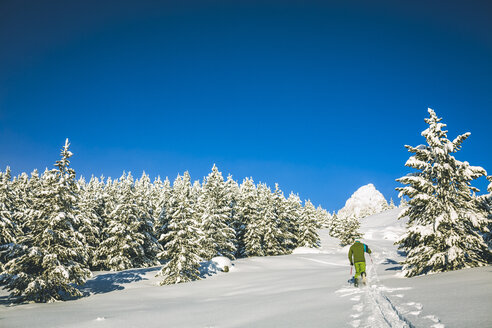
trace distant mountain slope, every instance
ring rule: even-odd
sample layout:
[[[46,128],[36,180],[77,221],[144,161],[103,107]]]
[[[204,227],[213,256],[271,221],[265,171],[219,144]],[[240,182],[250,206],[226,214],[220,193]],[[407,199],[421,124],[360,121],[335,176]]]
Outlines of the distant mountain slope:
[[[346,202],[344,207],[340,209],[337,215],[340,217],[347,217],[354,216],[358,218],[361,218],[381,212],[388,209],[388,204],[384,196],[377,190],[373,184],[368,184],[361,187],[355,192],[351,196]]]

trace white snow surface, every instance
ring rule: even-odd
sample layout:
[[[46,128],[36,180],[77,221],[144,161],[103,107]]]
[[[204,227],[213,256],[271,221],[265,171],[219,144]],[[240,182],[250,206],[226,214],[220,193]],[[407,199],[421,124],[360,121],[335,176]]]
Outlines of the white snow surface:
[[[353,216],[360,218],[379,213],[386,209],[387,205],[387,202],[383,195],[377,190],[373,184],[368,184],[361,187],[351,195],[351,197],[346,201],[345,206],[336,214],[340,217],[344,218],[348,217]]]
[[[227,266],[229,270],[233,268],[233,265],[230,259],[226,257],[220,256],[219,256],[211,259],[211,261],[215,266],[217,268],[221,271],[224,271],[225,267]]]
[[[492,270],[491,266],[412,278],[402,278],[399,263],[402,258],[392,241],[404,231],[404,222],[396,219],[400,210],[394,209],[361,220],[361,230],[366,236],[361,240],[373,250],[372,259],[367,255],[368,286],[356,288],[349,284],[350,272],[347,255],[348,247],[340,247],[337,240],[329,236],[326,230],[320,230],[322,247],[311,252],[299,248],[295,254],[284,256],[247,258],[233,261],[233,270],[227,273],[217,270],[218,261],[210,261],[202,265],[203,279],[195,282],[166,286],[157,286],[162,277],[155,277],[161,267],[125,270],[118,272],[99,272],[80,289],[91,295],[77,300],[44,304],[9,305],[6,291],[0,290],[0,327],[292,327],[492,327]]]

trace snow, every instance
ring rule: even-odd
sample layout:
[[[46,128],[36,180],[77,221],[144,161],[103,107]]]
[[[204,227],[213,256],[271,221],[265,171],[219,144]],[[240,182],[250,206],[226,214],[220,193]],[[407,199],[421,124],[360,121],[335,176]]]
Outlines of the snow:
[[[215,266],[217,268],[224,272],[226,266],[230,270],[233,266],[231,261],[229,258],[221,256],[219,256],[211,259],[211,261]]]
[[[373,184],[368,184],[361,187],[355,192],[351,196],[346,202],[344,207],[339,211],[337,215],[343,218],[353,216],[360,218],[377,213],[382,212],[387,206],[387,202],[383,195],[377,190]]]
[[[294,249],[292,253],[295,254],[318,254],[322,252],[321,250],[316,248],[303,247],[299,247],[295,249]]]
[[[492,283],[490,266],[411,278],[402,278],[399,262],[402,258],[393,244],[396,236],[404,233],[405,221],[396,219],[401,209],[394,209],[362,219],[360,227],[365,236],[361,241],[369,245],[373,252],[371,257],[367,256],[368,287],[355,288],[349,283],[350,271],[347,255],[348,247],[340,248],[337,240],[329,236],[327,230],[320,230],[321,248],[310,251],[305,248],[298,249],[292,255],[240,259],[232,262],[234,270],[227,273],[211,268],[224,266],[224,257],[201,264],[202,280],[175,285],[157,286],[162,278],[156,276],[161,266],[115,272],[96,272],[81,290],[90,296],[71,301],[42,304],[9,305],[6,291],[0,290],[0,326],[5,327],[235,327],[476,327],[490,327],[492,322]]]

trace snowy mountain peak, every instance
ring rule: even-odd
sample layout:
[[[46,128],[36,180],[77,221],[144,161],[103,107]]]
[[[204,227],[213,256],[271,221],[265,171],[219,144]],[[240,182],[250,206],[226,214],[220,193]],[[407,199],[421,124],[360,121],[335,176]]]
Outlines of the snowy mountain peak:
[[[351,196],[346,202],[344,207],[338,212],[338,217],[347,217],[354,216],[360,218],[381,212],[388,208],[388,204],[386,200],[382,194],[378,191],[372,183],[360,187],[356,192],[354,192]]]

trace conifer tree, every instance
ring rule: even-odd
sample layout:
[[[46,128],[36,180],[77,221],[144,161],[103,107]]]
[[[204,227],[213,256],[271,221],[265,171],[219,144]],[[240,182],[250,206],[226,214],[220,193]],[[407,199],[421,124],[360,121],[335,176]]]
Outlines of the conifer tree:
[[[160,242],[164,245],[164,251],[158,255],[160,258],[167,261],[161,271],[164,278],[160,285],[176,284],[200,279],[199,270],[201,249],[200,244],[203,238],[203,233],[200,229],[200,225],[194,212],[193,208],[191,190],[191,180],[188,172],[185,172],[183,176],[178,176],[174,182],[169,201],[169,208],[168,212],[169,218],[168,231],[165,235],[161,236]]]
[[[192,204],[195,205],[202,201],[203,191],[202,187],[199,180],[195,180],[192,185],[191,190],[191,196]]]
[[[243,190],[244,194],[242,196],[240,209],[242,218],[245,224],[244,237],[245,256],[265,256],[263,241],[262,218],[260,217],[259,198],[259,193],[257,188],[253,183],[253,179],[246,179],[243,183],[244,187]]]
[[[297,194],[291,192],[286,202],[285,212],[288,219],[288,230],[292,239],[288,242],[287,240],[289,251],[291,251],[296,248],[299,244],[300,228],[301,214],[303,209],[302,206],[302,202]]]
[[[199,180],[195,180],[191,187],[190,199],[191,209],[193,213],[194,219],[198,225],[201,232],[204,232],[203,228],[204,229],[202,220],[204,212],[205,205],[204,200],[204,194],[202,186]],[[210,249],[205,246],[207,242],[207,236],[208,235],[204,234],[201,240],[201,245],[202,253],[199,255],[204,259],[209,259],[208,256],[211,255],[205,251]]]
[[[163,213],[166,209],[166,205],[169,198],[171,187],[169,180],[167,177],[163,182],[159,176],[154,181],[154,182],[151,186],[151,191],[150,195],[152,206],[152,211],[156,226],[159,224],[159,218]]]
[[[108,238],[109,228],[108,230],[109,225],[112,220],[111,213],[113,212],[117,205],[118,179],[105,178],[101,175],[100,180],[102,187],[102,194],[101,196],[103,204],[101,215],[103,219],[101,233],[101,242],[99,247],[96,252],[96,259],[99,260],[99,255],[101,254],[98,249],[102,246],[102,242]],[[100,268],[109,269],[104,266]],[[99,263],[102,265],[102,262]]]
[[[302,210],[299,224],[298,247],[311,247],[315,248],[320,246],[320,241],[319,236],[317,231],[320,227],[317,221],[316,216],[316,210],[314,206],[309,199],[307,200]]]
[[[241,195],[238,204],[238,212],[244,227],[243,235],[239,238],[240,247],[243,245],[244,249],[240,251],[242,256],[265,256],[262,246],[263,240],[260,231],[261,220],[258,212],[258,193],[253,181],[251,178],[245,178],[240,187]]]
[[[36,197],[41,191],[41,180],[38,172],[36,169],[31,172],[30,178],[25,172],[14,178],[10,185],[14,196],[12,206],[14,213],[14,219],[18,227],[22,230],[22,234],[24,233],[25,223],[31,209],[33,208]]]
[[[447,131],[443,130],[446,125],[442,123],[433,110],[429,109],[430,117],[424,121],[430,126],[422,132],[428,144],[415,147],[406,146],[409,152],[413,153],[405,165],[417,171],[396,180],[407,186],[396,189],[400,191],[399,197],[405,196],[409,198],[408,207],[401,213],[400,217],[408,216],[409,220],[406,234],[397,243],[401,249],[408,254],[402,265],[406,276],[413,276],[433,272],[440,272],[469,267],[481,266],[486,264],[489,253],[481,235],[487,231],[487,217],[479,210],[474,192],[479,190],[470,185],[470,181],[487,174],[483,168],[470,166],[467,162],[462,162],[456,159],[452,154],[460,150],[462,142],[467,139],[470,133],[461,134],[453,141],[447,140]]]
[[[152,211],[154,221],[154,225],[157,224],[160,213],[161,215],[162,207],[162,197],[164,185],[162,180],[161,180],[160,176],[159,176],[155,178],[153,183],[151,184],[151,188],[150,195],[152,207],[151,211]]]
[[[354,215],[352,215],[346,218],[340,218],[338,223],[339,225],[337,233],[337,238],[339,238],[342,246],[348,245],[354,243],[356,239],[362,238],[363,234],[359,233],[360,223],[359,218]]]
[[[215,256],[225,256],[234,260],[235,246],[235,231],[230,225],[230,209],[226,186],[222,175],[214,164],[212,171],[207,177],[203,185],[203,197],[201,201],[202,208],[201,217],[201,222],[205,236],[203,245],[204,251],[204,257],[208,260]]]
[[[323,209],[320,204],[316,209],[317,218],[318,224],[319,224],[321,228],[327,228],[330,226],[331,222],[331,215],[324,209]]]
[[[170,216],[170,201],[172,189],[169,179],[166,177],[159,191],[157,196],[158,202],[159,214],[156,220],[155,229],[155,233],[156,237],[161,245],[164,246],[161,241],[163,237],[168,231],[168,227]]]
[[[92,269],[98,269],[94,262],[96,255],[96,251],[101,241],[101,236],[103,227],[104,219],[103,215],[104,211],[103,207],[102,190],[103,186],[96,177],[91,177],[91,180],[87,184],[83,178],[79,179],[78,184],[80,189],[79,194],[79,198],[77,211],[80,213],[81,223],[79,230],[85,237],[86,241],[86,245],[89,257],[89,267]]]
[[[138,207],[140,211],[145,212],[144,215],[149,218],[152,225],[153,225],[154,219],[156,214],[154,212],[156,205],[154,204],[153,191],[153,186],[148,175],[143,171],[141,178],[136,180],[134,185],[135,189],[135,194]]]
[[[74,170],[69,167],[69,158],[73,155],[69,150],[68,138],[61,152],[61,159],[54,164],[57,168],[46,172],[42,175],[40,190],[33,198],[24,223],[25,234],[18,239],[23,248],[22,253],[5,264],[3,275],[3,282],[14,297],[19,301],[28,301],[43,302],[59,300],[69,297],[80,296],[80,292],[73,284],[83,284],[90,275],[87,265],[87,254],[84,236],[77,231],[81,221],[75,210],[78,199],[77,188]]]
[[[280,226],[280,220],[275,212],[273,195],[269,187],[265,184],[260,183],[257,187],[258,197],[258,210],[257,233],[260,237],[262,253],[267,256],[283,254],[283,250],[280,241],[283,236]]]
[[[17,237],[20,233],[19,228],[16,223],[14,219],[15,211],[15,196],[14,191],[11,186],[11,176],[10,169],[11,168],[7,167],[5,172],[0,172],[0,246],[11,243],[15,243]]]
[[[153,191],[153,187],[149,177],[144,171],[142,176],[135,184],[136,200],[138,209],[140,214],[139,217],[141,224],[139,231],[141,233],[145,236],[143,245],[145,253],[149,260],[149,266],[159,264],[156,256],[162,249],[155,234],[155,229],[154,225],[156,220],[156,215],[155,211],[156,205],[154,204]]]
[[[408,204],[407,200],[402,197],[400,197],[400,202],[398,208],[403,208],[407,206],[408,206]]]
[[[153,229],[152,218],[147,207],[147,202],[137,195],[132,175],[129,173],[122,176],[115,186],[115,205],[108,217],[108,225],[103,231],[105,237],[97,251],[97,264],[105,268],[116,271],[137,267],[146,267],[159,264],[155,255],[162,250],[160,245],[153,234]]]
[[[18,220],[20,214],[16,208],[15,209],[16,197],[18,197],[16,190],[12,186],[10,169],[8,166],[5,172],[0,172],[0,273],[3,269],[3,264],[15,256],[15,251],[19,249],[17,242],[17,240],[22,234],[20,223]]]
[[[392,209],[396,208],[396,204],[395,206],[394,202],[392,198],[390,198],[390,202],[388,208],[388,209]]]
[[[341,219],[342,218],[338,217],[337,213],[333,213],[330,226],[329,229],[329,234],[330,236],[335,238],[339,238],[340,235],[342,230]]]
[[[241,228],[241,222],[240,218],[238,214],[238,203],[240,192],[239,186],[237,182],[233,179],[231,175],[228,175],[225,185],[227,202],[229,208],[228,215],[228,225],[233,229],[234,233],[234,248],[235,250],[234,257],[236,257],[238,250],[239,245],[238,238],[238,233]]]
[[[484,215],[488,218],[488,222],[487,226],[488,230],[484,235],[484,239],[488,246],[490,251],[492,248],[492,176],[487,176],[487,178],[490,182],[487,189],[489,193],[485,195],[481,196],[481,206],[484,212]],[[488,263],[492,263],[492,253],[489,253]]]
[[[295,215],[292,217],[289,216],[289,205],[278,185],[279,184],[275,184],[275,190],[273,193],[273,209],[275,217],[275,223],[279,230],[278,240],[280,244],[280,249],[279,254],[289,254],[295,247],[295,234],[293,230],[293,225],[295,225],[296,219]]]

